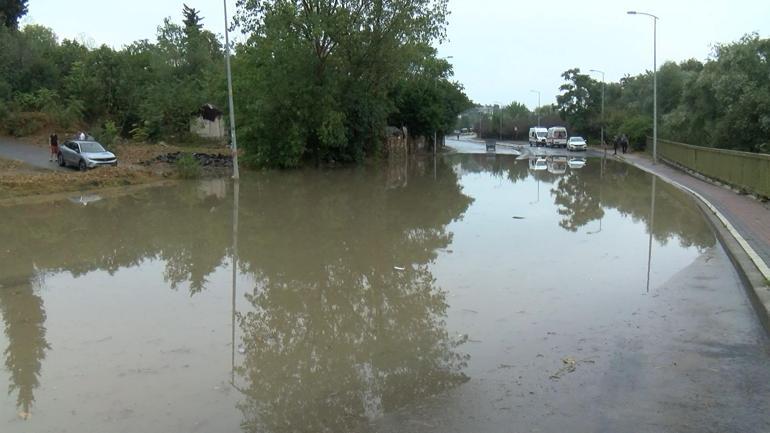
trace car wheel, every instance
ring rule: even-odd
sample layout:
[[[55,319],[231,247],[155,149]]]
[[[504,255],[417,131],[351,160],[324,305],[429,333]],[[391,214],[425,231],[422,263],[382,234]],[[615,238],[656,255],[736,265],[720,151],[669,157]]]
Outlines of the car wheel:
[[[78,165],[79,170],[81,171],[85,171],[87,170],[87,166],[84,160],[81,159]]]
[[[62,154],[60,152],[57,156],[57,161],[59,166],[61,167],[65,167],[66,165]]]
[[[112,164],[113,167],[117,167],[118,166],[118,162],[116,162]]]

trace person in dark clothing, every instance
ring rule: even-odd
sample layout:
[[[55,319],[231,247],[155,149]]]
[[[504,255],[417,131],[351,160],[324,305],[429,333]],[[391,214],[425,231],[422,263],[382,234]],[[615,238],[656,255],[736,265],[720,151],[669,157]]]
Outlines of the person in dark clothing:
[[[620,142],[620,137],[616,135],[613,140],[613,147],[614,153],[612,154],[616,155]]]
[[[627,151],[629,142],[628,139],[628,138],[624,133],[621,138],[621,142],[622,152],[624,155]]]
[[[56,161],[58,156],[58,137],[56,133],[52,133],[49,138],[50,152],[50,156],[49,161]]]

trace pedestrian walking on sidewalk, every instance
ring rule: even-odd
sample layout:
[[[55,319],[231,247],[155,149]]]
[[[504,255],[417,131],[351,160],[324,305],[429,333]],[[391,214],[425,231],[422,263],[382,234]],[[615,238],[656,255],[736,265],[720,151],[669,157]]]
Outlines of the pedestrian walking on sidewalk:
[[[629,142],[626,134],[623,134],[621,138],[621,142],[622,152],[624,155],[627,151]]]
[[[613,155],[617,155],[617,151],[620,143],[620,137],[616,135],[613,140],[613,148],[614,152]]]
[[[55,132],[49,136],[50,155],[49,160],[50,161],[56,161],[58,157],[58,137],[56,133]]]

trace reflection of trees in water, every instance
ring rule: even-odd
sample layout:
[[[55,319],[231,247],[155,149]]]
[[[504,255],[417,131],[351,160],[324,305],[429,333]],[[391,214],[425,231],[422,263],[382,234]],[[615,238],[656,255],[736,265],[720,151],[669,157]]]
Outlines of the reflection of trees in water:
[[[4,224],[0,225],[0,238],[4,241],[0,251],[0,305],[9,345],[5,352],[5,364],[10,374],[10,393],[18,391],[17,403],[21,413],[30,413],[42,362],[49,347],[45,337],[45,312],[42,299],[34,291],[32,281],[48,272],[68,271],[77,276],[99,269],[113,273],[120,268],[139,265],[144,259],[155,258],[166,260],[166,277],[172,286],[189,279],[192,293],[202,289],[207,275],[220,265],[227,252],[229,225],[224,218],[232,211],[223,201],[197,198],[194,189],[178,188],[91,203],[86,207],[65,203],[25,206],[3,209]]]
[[[651,177],[648,173],[618,162],[608,160],[602,177],[599,159],[592,159],[584,168],[570,171],[559,179],[552,191],[554,202],[559,207],[558,211],[563,217],[559,225],[569,231],[573,231],[603,217],[605,209],[615,209],[620,213],[644,224],[650,229]],[[713,246],[715,242],[713,233],[694,202],[683,193],[665,182],[659,182],[656,195],[656,214],[653,235],[658,242],[665,245],[671,238],[678,238],[682,247],[696,246],[700,248]]]
[[[29,269],[32,264],[43,271],[69,271],[76,277],[95,270],[104,270],[112,274],[122,267],[133,267],[148,259],[160,259],[166,262],[165,277],[174,289],[179,283],[189,281],[192,294],[204,289],[207,276],[220,266],[228,251],[229,217],[232,209],[229,201],[211,197],[201,198],[193,185],[179,188],[155,190],[79,206],[69,202],[16,207],[3,210],[5,223],[0,228],[0,238],[5,239],[5,247],[0,250],[0,270],[7,275],[26,276],[18,269]]]
[[[39,385],[39,378],[42,361],[45,357],[45,351],[50,348],[45,338],[46,330],[44,324],[46,317],[42,299],[36,294],[32,284],[29,280],[9,284],[5,281],[6,286],[0,286],[0,308],[5,326],[4,330],[8,341],[8,347],[4,350],[6,368],[10,374],[9,395],[17,391],[17,406],[21,416],[25,417],[30,413],[31,407],[34,402],[34,391]]]
[[[598,220],[604,216],[604,211],[600,202],[601,190],[604,186],[600,177],[600,172],[596,170],[582,170],[572,171],[558,179],[556,186],[552,191],[554,198],[554,203],[559,207],[557,211],[563,218],[558,224],[566,230],[574,232],[591,221]]]
[[[545,171],[530,171],[526,161],[518,161],[513,157],[483,155],[452,155],[449,159],[450,163],[457,165],[462,172],[471,173],[485,172],[517,182],[531,177],[544,183],[553,185],[551,192],[562,218],[559,225],[566,230],[573,232],[593,221],[603,218],[606,209],[615,209],[622,214],[647,225],[649,231],[650,218],[651,178],[649,174],[623,163],[606,159],[603,175],[600,158],[589,158],[585,167],[578,169],[570,169],[564,174],[556,174]],[[707,223],[693,201],[683,193],[667,183],[660,182],[658,186],[656,216],[653,237],[663,245],[676,236],[682,246],[708,247],[714,245],[715,239]]]
[[[288,173],[260,178],[257,183],[243,184],[239,256],[258,281],[254,293],[246,296],[254,309],[238,316],[247,357],[238,371],[246,399],[240,405],[245,417],[245,431],[368,431],[368,417],[398,408],[463,383],[464,357],[456,353],[443,323],[447,306],[444,292],[436,286],[426,264],[452,240],[445,226],[464,212],[471,200],[461,193],[456,177],[447,165],[439,163],[437,181],[432,180],[432,161],[424,166],[416,162],[410,171],[407,185],[398,190],[388,190],[382,176],[355,170],[335,173]]]

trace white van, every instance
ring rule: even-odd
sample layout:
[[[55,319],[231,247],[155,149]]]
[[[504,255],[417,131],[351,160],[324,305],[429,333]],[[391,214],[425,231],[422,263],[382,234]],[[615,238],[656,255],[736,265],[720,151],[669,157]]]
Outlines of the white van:
[[[546,147],[566,147],[568,138],[567,132],[566,128],[562,127],[552,127],[547,130]]]
[[[534,145],[537,146],[546,145],[546,138],[548,131],[548,129],[540,127],[533,127],[529,129],[529,135],[528,137],[530,147]]]

